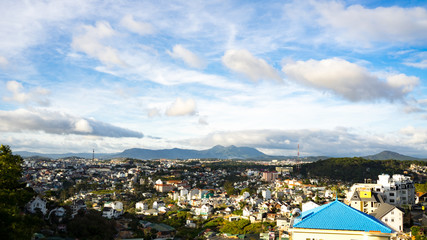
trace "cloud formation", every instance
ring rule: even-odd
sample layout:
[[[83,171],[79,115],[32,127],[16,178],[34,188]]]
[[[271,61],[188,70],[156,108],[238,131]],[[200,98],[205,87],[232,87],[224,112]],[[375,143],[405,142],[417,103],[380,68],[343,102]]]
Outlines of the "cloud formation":
[[[223,64],[228,68],[233,71],[242,74],[250,79],[254,81],[261,80],[276,80],[280,82],[283,81],[278,72],[263,59],[257,58],[251,54],[248,50],[243,49],[241,50],[230,50],[226,51],[222,59]]]
[[[19,109],[12,111],[0,111],[0,132],[16,132],[31,131],[33,132],[42,131],[46,133],[57,134],[72,134],[83,135],[100,136],[118,138],[127,137],[140,138],[144,137],[142,133],[119,127],[106,123],[100,122],[95,120],[82,118],[69,115],[61,112],[45,111],[31,111],[23,109]]]
[[[192,99],[183,100],[182,98],[178,97],[166,111],[166,115],[169,116],[177,116],[194,115],[196,111],[196,102]]]
[[[339,58],[332,58],[318,61],[312,59],[305,61],[299,61],[285,64],[282,69],[289,79],[311,87],[332,92],[350,101],[369,101],[383,99],[391,101],[401,99],[413,90],[413,88],[419,84],[419,77],[409,76],[402,74],[389,74],[385,79],[381,79],[368,71],[367,69],[358,65]]]
[[[154,33],[154,29],[152,25],[148,23],[135,21],[132,15],[128,14],[129,15],[124,16],[121,21],[120,24],[132,32],[136,33],[143,36],[144,35],[150,34]]]
[[[300,146],[300,151],[303,156],[331,156],[331,147],[333,150],[333,156],[363,156],[377,153],[386,149],[403,150],[408,151],[408,148],[402,148],[399,146],[400,142],[385,141],[386,137],[382,138],[378,137],[363,136],[352,133],[347,128],[337,128],[331,130],[321,129],[276,130],[272,129],[260,130],[249,130],[222,132],[214,132],[202,138],[184,141],[190,145],[203,145],[207,147],[218,145],[228,146],[230,145],[254,147],[260,149],[265,149],[271,152],[282,152],[280,154],[296,156],[298,143]],[[424,138],[420,138],[419,141]]]
[[[50,102],[46,97],[50,93],[47,89],[41,88],[37,88],[31,91],[27,92],[24,91],[24,88],[22,84],[16,81],[7,81],[6,86],[7,90],[12,93],[12,97],[4,96],[3,99],[5,101],[16,102],[22,104],[26,104],[35,103],[42,106],[47,106],[51,103]]]
[[[116,33],[112,28],[108,22],[104,21],[99,21],[93,26],[87,25],[83,26],[84,33],[80,35],[74,36],[71,45],[74,50],[82,52],[89,56],[97,59],[103,63],[108,65],[112,64],[116,65],[125,66],[125,62],[121,59],[116,48],[102,44],[102,40],[114,36]]]
[[[351,5],[347,7],[340,1],[322,1],[314,4],[317,11],[320,16],[318,22],[329,30],[335,31],[339,41],[356,42],[360,41],[367,42],[410,42],[421,43],[427,41],[427,24],[424,23],[427,21],[427,10],[421,7],[405,8],[397,6],[389,7],[379,7],[371,9],[360,5]]]
[[[179,44],[178,44],[173,47],[172,52],[171,51],[167,51],[168,54],[174,58],[183,60],[187,65],[193,68],[203,69],[205,66],[205,62],[195,54],[181,45]]]
[[[4,56],[0,56],[0,66],[1,68],[5,68],[9,63],[9,62]]]

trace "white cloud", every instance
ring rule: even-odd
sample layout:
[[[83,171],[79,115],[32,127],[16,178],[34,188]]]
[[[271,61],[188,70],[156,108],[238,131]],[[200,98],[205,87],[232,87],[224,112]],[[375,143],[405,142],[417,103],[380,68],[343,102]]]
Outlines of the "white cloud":
[[[168,54],[174,58],[180,59],[184,61],[188,66],[195,68],[201,69],[205,67],[205,65],[204,61],[195,54],[181,45],[179,44],[178,44],[173,47],[172,52],[168,51],[167,52]]]
[[[126,64],[120,57],[116,48],[102,44],[102,40],[114,36],[116,33],[112,28],[108,22],[102,21],[97,21],[94,27],[89,25],[83,26],[85,33],[77,36],[74,36],[71,45],[74,50],[86,53],[89,56],[97,59],[103,63],[108,65],[113,64],[122,66],[126,66]]]
[[[79,119],[74,125],[74,130],[77,132],[88,133],[92,133],[93,131],[92,127],[91,127],[89,122],[88,121],[84,119]]]
[[[128,14],[122,18],[121,22],[120,22],[122,26],[123,26],[132,32],[136,33],[140,35],[145,35],[154,33],[154,30],[151,24],[145,22],[141,22],[135,21],[132,15]]]
[[[222,132],[214,132],[200,138],[184,140],[181,141],[191,146],[200,146],[211,147],[217,145],[229,146],[231,145],[252,147],[265,150],[271,154],[276,155],[289,155],[296,156],[298,144],[300,145],[300,151],[302,156],[345,156],[349,157],[354,156],[363,156],[378,153],[384,150],[392,149],[404,154],[406,153],[421,154],[427,149],[427,131],[423,130],[421,134],[414,129],[408,129],[401,132],[409,135],[414,134],[419,134],[411,140],[392,137],[385,135],[376,135],[353,133],[350,129],[344,128],[336,128],[334,129],[307,129],[285,130],[274,129],[254,130],[246,130]],[[420,143],[418,147],[410,147],[408,141]],[[400,135],[393,132],[392,136]]]
[[[42,88],[37,88],[33,91],[25,92],[22,84],[16,81],[7,81],[6,86],[7,90],[12,93],[12,97],[6,97],[8,96],[3,97],[3,100],[7,101],[16,102],[23,104],[27,104],[35,102],[39,105],[45,106],[49,106],[50,102],[45,96],[49,95],[50,92],[46,89]]]
[[[207,118],[207,116],[200,116],[198,122],[200,125],[208,125],[209,124]]]
[[[380,79],[365,68],[358,65],[339,58],[332,58],[318,61],[312,59],[305,61],[300,61],[285,64],[282,69],[289,79],[318,89],[331,91],[331,92],[351,101],[369,101],[381,99],[386,99],[391,101],[404,98],[419,82],[419,78],[402,74],[389,74],[384,81]]]
[[[335,31],[335,34],[330,34],[336,36],[337,40],[357,43],[361,41],[369,44],[371,41],[384,42],[413,42],[422,43],[427,40],[427,9],[419,7],[409,8],[404,8],[396,6],[390,7],[379,7],[372,9],[366,8],[360,5],[351,5],[346,7],[343,2],[332,1],[326,2],[316,2],[314,5],[319,15],[319,23],[329,30]]]
[[[196,102],[192,99],[190,99],[184,100],[178,97],[166,111],[166,115],[171,116],[179,116],[190,115],[194,115],[196,111]]]
[[[254,81],[264,79],[268,79],[280,81],[281,83],[282,79],[276,70],[271,66],[263,59],[257,58],[251,54],[248,50],[243,49],[241,50],[227,50],[222,58],[222,61],[225,66],[233,71],[244,75]]]
[[[402,134],[409,138],[408,141],[412,144],[419,144],[420,147],[424,146],[426,144],[427,140],[427,129],[421,128],[416,128],[412,126],[408,126],[406,127],[401,129],[400,132]]]
[[[9,63],[9,62],[4,56],[0,56],[0,67],[5,68]]]
[[[143,133],[138,132],[115,126],[110,124],[101,122],[91,119],[86,119],[69,115],[61,112],[36,110],[31,111],[22,109],[11,111],[0,111],[0,132],[7,132],[42,131],[46,133],[59,134],[72,134],[85,135],[102,136],[118,138],[125,137],[143,138]]]
[[[148,108],[147,115],[147,116],[151,118],[153,117],[160,116],[160,110],[157,108],[150,108],[149,110]]]
[[[418,62],[406,62],[404,63],[405,65],[414,67],[422,69],[426,69],[427,67],[427,59],[423,59],[425,60],[422,60]]]

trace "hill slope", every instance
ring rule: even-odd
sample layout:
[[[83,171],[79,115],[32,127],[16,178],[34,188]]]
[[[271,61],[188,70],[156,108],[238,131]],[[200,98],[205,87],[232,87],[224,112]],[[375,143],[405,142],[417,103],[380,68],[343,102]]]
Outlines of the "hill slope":
[[[389,159],[396,160],[421,160],[418,158],[412,157],[403,155],[395,152],[389,151],[383,151],[379,153],[374,155],[370,155],[363,157],[363,158],[371,160],[391,160]]]
[[[136,148],[126,150],[121,153],[110,156],[113,157],[124,157],[142,159],[156,159],[160,158],[179,159],[204,158],[236,159],[259,158],[267,157],[268,156],[254,148],[244,147],[228,146],[230,147],[218,146],[205,150],[195,150],[174,148],[172,149],[155,150]]]

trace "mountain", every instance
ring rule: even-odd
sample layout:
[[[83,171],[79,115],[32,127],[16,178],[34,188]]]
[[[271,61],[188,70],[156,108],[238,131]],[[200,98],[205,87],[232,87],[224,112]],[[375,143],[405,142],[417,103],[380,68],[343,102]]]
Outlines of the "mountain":
[[[177,159],[205,158],[233,159],[264,158],[268,157],[268,156],[254,148],[246,147],[240,147],[232,146],[226,147],[218,145],[206,150],[195,150],[174,148],[172,149],[154,150],[137,148],[127,149],[121,153],[112,155],[111,157],[122,157],[142,159],[156,159],[160,158]]]
[[[370,155],[363,157],[363,158],[371,160],[391,160],[389,159],[396,160],[421,160],[421,159],[413,157],[403,155],[395,152],[389,151],[383,151],[379,153],[374,155]]]
[[[95,157],[103,159],[116,158],[154,159],[158,159],[162,158],[171,159],[180,159],[203,158],[235,159],[269,159],[271,157],[253,148],[247,147],[240,147],[232,146],[226,147],[218,145],[214,147],[206,150],[201,150],[181,149],[177,148],[169,149],[156,150],[137,148],[127,149],[120,153],[107,154],[103,153],[95,153]],[[18,154],[25,158],[38,156],[37,157],[56,159],[69,157],[88,158],[92,158],[92,153],[76,153],[54,154],[43,154],[34,152],[18,151],[13,154]]]

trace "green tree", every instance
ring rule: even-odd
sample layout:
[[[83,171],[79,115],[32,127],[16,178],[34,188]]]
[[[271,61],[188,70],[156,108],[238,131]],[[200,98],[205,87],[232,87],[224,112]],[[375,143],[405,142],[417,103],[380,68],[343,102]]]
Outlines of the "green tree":
[[[411,229],[411,233],[414,238],[412,239],[419,240],[425,240],[427,239],[424,235],[424,233],[420,227],[416,226],[412,226]]]
[[[82,215],[83,216],[78,215],[72,220],[68,224],[67,228],[70,234],[80,239],[91,239],[95,240],[110,239],[114,239],[114,236],[117,232],[115,228],[115,220],[109,220],[101,216],[101,213],[95,210],[89,210],[87,213]]]
[[[4,239],[30,239],[33,234],[43,225],[42,220],[35,216],[22,214],[26,203],[34,196],[34,192],[30,189],[25,187],[26,183],[21,181],[22,173],[22,167],[21,167],[23,160],[19,155],[13,155],[9,146],[1,145],[0,148],[0,236]]]

